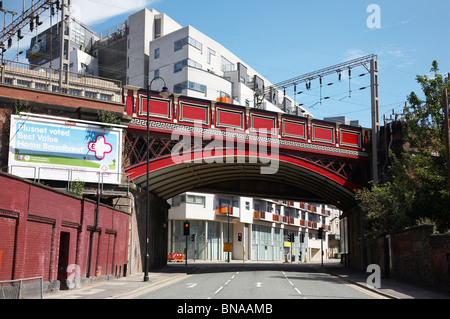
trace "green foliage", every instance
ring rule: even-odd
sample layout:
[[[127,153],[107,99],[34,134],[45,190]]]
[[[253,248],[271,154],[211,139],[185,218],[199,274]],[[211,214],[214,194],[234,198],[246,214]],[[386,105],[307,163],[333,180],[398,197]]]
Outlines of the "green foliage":
[[[85,183],[85,182],[78,180],[71,182],[71,188],[67,191],[70,193],[79,197],[82,197],[84,189]]]
[[[98,118],[100,122],[112,124],[120,124],[120,119],[116,114],[115,112],[103,110],[98,110],[100,111],[97,111]]]
[[[25,101],[20,100],[16,100],[14,103],[14,109],[12,113],[15,115],[19,115],[22,111],[26,111],[30,108],[27,101],[23,102]]]
[[[380,185],[360,190],[356,196],[362,210],[365,214],[367,227],[366,238],[370,240],[387,233],[426,222],[434,224],[438,231],[445,232],[450,228],[450,197],[448,192],[446,159],[444,115],[442,109],[442,92],[445,87],[449,88],[448,79],[439,74],[437,61],[433,61],[431,70],[433,76],[423,75],[416,78],[422,89],[424,96],[423,101],[413,92],[408,96],[409,106],[404,109],[405,117],[405,140],[409,145],[398,160],[393,153],[389,154],[393,164],[389,170],[386,182]]]
[[[431,70],[432,76],[425,75],[416,77],[417,82],[420,84],[425,97],[421,100],[413,91],[408,97],[409,106],[404,109],[406,122],[406,141],[410,143],[410,147],[422,152],[433,152],[437,154],[445,155],[445,142],[444,115],[442,111],[442,92],[445,87],[449,88],[448,78],[444,78],[439,72],[437,61],[433,61]]]

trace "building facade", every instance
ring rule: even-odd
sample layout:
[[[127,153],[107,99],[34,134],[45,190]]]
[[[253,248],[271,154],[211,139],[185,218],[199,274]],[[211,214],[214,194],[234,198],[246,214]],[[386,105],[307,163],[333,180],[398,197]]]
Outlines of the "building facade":
[[[121,81],[123,85],[146,88],[153,78],[162,77],[170,91],[178,94],[251,107],[256,107],[273,111],[292,113],[313,117],[309,112],[297,104],[281,90],[273,88],[257,103],[255,96],[257,92],[271,87],[273,84],[222,45],[191,26],[182,26],[165,14],[152,9],[143,9],[131,15],[113,32],[108,31],[107,35],[96,33],[80,22],[70,16],[70,9],[68,13],[70,22],[67,29],[70,37],[70,44],[64,54],[68,57],[71,72],[78,72]],[[48,67],[59,68],[60,38],[53,36],[61,31],[57,24],[32,39],[26,56],[31,64]]]
[[[274,200],[218,194],[188,192],[172,198],[170,202],[169,223],[168,253],[179,253],[184,254],[187,242],[187,258],[198,260],[226,260],[277,261],[321,261],[320,252],[323,248],[324,258],[336,258],[339,251],[338,243],[332,242],[328,238],[336,239],[339,234],[339,227],[335,227],[335,215],[339,215],[340,211],[333,206],[298,202]],[[183,232],[183,226],[186,221],[190,223],[190,233],[187,239]],[[319,228],[323,228],[323,240],[319,240]],[[227,244],[232,244],[231,252],[225,251]],[[292,235],[293,241],[288,240]]]

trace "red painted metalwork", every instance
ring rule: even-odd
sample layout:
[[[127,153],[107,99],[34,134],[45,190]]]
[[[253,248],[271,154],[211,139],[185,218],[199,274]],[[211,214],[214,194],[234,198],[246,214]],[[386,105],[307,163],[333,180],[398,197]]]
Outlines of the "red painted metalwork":
[[[185,155],[192,160],[205,157],[201,150],[213,140],[204,137],[213,134],[219,135],[225,145],[227,141],[245,144],[245,157],[260,156],[250,146],[256,143],[269,144],[275,140],[279,149],[279,160],[319,174],[353,191],[362,183],[354,175],[370,165],[370,159],[365,147],[370,141],[369,129],[344,125],[302,117],[239,106],[181,96],[173,96],[168,100],[163,100],[155,94],[150,98],[150,135],[149,147],[147,150],[146,131],[146,96],[144,91],[126,92],[126,114],[133,116],[125,141],[127,171],[135,178],[145,174],[145,161],[147,152],[149,152],[153,171],[176,165],[170,155],[175,146],[184,146],[178,136],[174,139],[172,133],[177,132],[189,135],[193,143],[187,146],[188,154]],[[275,134],[271,135],[272,129]]]

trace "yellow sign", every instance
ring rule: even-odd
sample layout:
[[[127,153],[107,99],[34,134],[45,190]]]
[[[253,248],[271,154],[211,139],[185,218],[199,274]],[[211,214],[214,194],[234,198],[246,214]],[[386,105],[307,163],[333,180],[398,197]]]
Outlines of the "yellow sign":
[[[284,242],[284,247],[291,247],[291,242]]]
[[[232,243],[224,243],[224,252],[232,252]]]

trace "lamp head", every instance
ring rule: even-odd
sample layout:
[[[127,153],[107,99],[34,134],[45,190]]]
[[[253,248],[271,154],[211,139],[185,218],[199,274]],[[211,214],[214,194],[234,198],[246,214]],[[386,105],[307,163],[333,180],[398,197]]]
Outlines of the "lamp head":
[[[170,93],[167,87],[163,87],[161,92],[159,93],[161,97],[162,96],[165,100],[166,99],[173,94],[171,92]]]

